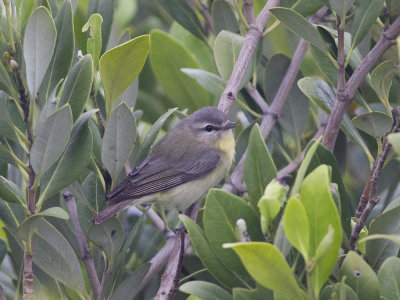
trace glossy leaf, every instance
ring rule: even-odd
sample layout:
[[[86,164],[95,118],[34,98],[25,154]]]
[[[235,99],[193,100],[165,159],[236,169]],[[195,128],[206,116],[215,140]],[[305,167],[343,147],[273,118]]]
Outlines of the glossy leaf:
[[[369,1],[359,1],[359,4],[355,12],[356,12],[354,18],[352,26],[351,34],[352,38],[352,48],[354,48],[361,42],[377,19],[382,9],[383,3],[384,5],[384,0],[371,0]]]
[[[16,184],[2,176],[0,176],[0,197],[5,201],[12,203],[20,203],[18,204],[24,203],[24,197],[23,197],[20,189]]]
[[[92,149],[92,136],[87,124],[92,115],[98,111],[96,110],[91,110],[81,115],[74,125],[71,132],[71,137],[66,149],[58,161],[58,162],[54,168],[49,170],[50,174],[46,174],[46,184],[43,184],[39,202],[42,201],[53,195],[62,189],[73,183],[81,174],[83,170],[85,170],[90,158],[90,156]]]
[[[67,103],[70,105],[74,123],[81,114],[84,108],[89,96],[92,87],[93,67],[91,55],[86,55],[78,61],[74,66],[69,73],[66,81],[64,86],[59,105],[63,105]]]
[[[350,251],[345,258],[341,267],[339,271],[339,277],[342,278],[346,275],[345,283],[351,287],[357,294],[360,299],[371,300],[380,299],[380,291],[378,279],[375,273],[369,265],[363,259],[363,258],[356,253],[352,251]]]
[[[39,176],[49,168],[54,163],[58,160],[67,146],[71,130],[72,120],[71,109],[69,105],[65,105],[46,118],[41,127],[38,134],[35,139],[31,149],[30,160],[34,171]]]
[[[392,83],[392,78],[399,72],[399,67],[395,65],[392,61],[385,61],[378,65],[371,73],[371,82],[372,86],[377,94],[379,99],[386,108],[388,113],[391,113],[391,110],[389,102],[389,93]]]
[[[151,67],[158,82],[170,100],[181,109],[187,108],[192,112],[202,107],[211,105],[213,97],[205,90],[193,79],[189,77],[180,70],[183,68],[200,68],[199,64],[186,47],[167,34],[159,30],[151,30],[151,44],[150,59]]]
[[[105,253],[105,254],[108,259],[110,266],[112,266],[118,254],[123,242],[124,236],[124,231],[121,223],[115,218],[111,218],[99,224],[92,223],[89,228],[88,233],[88,238],[97,245],[101,247]]]
[[[99,63],[99,69],[101,78],[104,86],[106,102],[106,110],[108,118],[111,114],[111,110],[117,100],[123,93],[133,82],[137,77],[142,69],[149,53],[150,43],[149,35],[144,35],[133,39],[108,51],[101,56]]]
[[[263,240],[263,236],[260,230],[258,218],[254,209],[247,203],[243,199],[224,191],[216,189],[211,189],[206,198],[206,203],[203,218],[204,230],[211,249],[219,260],[227,267],[238,274],[246,274],[242,264],[236,254],[230,249],[223,249],[221,244],[233,242],[238,242],[239,238],[236,233],[236,221],[241,218],[245,220],[251,241]]]
[[[394,151],[400,156],[400,133],[391,133],[393,134],[389,134],[387,138],[389,142],[390,142],[392,146]]]
[[[184,293],[197,296],[201,299],[212,299],[231,300],[233,299],[231,295],[225,290],[217,285],[213,283],[202,281],[189,281],[180,286],[179,290]]]
[[[93,60],[93,70],[96,70],[98,64],[102,46],[101,27],[103,19],[98,13],[91,15],[89,19],[82,28],[82,32],[85,32],[89,30],[89,34],[90,36],[87,41],[87,53],[91,55]]]
[[[284,215],[285,228],[285,232],[286,236],[291,243],[303,256],[306,262],[307,262],[310,257],[309,255],[310,229],[308,218],[304,206],[300,200],[293,197],[289,199],[289,200],[285,208]]]
[[[74,54],[75,48],[75,42],[73,30],[73,15],[71,2],[65,0],[54,21],[57,33],[57,36],[54,49],[54,53],[39,90],[39,97],[41,105],[44,105],[48,100],[50,93],[52,93],[62,79],[66,78],[70,69]]]
[[[298,13],[288,8],[279,7],[275,7],[270,9],[271,13],[280,21],[290,30],[299,36],[307,41],[312,45],[318,48],[323,51],[327,50],[325,43],[320,35],[314,26],[302,16]]]
[[[244,171],[244,179],[246,183],[251,203],[253,207],[256,207],[259,200],[263,194],[266,186],[271,180],[277,176],[277,173],[275,165],[262,137],[258,124],[255,124],[250,134],[248,145],[248,150],[245,162]]]
[[[188,232],[192,246],[194,251],[201,261],[205,268],[219,281],[228,287],[233,288],[231,287],[240,286],[243,284],[238,280],[237,280],[233,273],[220,262],[212,251],[206,239],[204,231],[191,219],[185,215],[180,215],[179,217]]]
[[[136,124],[134,116],[130,109],[126,105],[125,103],[121,103],[113,112],[108,122],[103,136],[102,153],[102,162],[109,172],[114,182],[117,180],[118,176],[124,167],[132,151],[136,137]]]
[[[379,270],[378,277],[379,282],[381,291],[381,298],[389,300],[395,300],[400,299],[400,259],[397,257],[390,257],[384,261]]]
[[[329,231],[331,225],[334,231],[334,236],[332,244],[328,252],[316,263],[311,276],[314,289],[314,294],[318,297],[320,290],[331,273],[338,259],[342,238],[342,233],[339,215],[330,190],[330,171],[329,167],[325,165],[321,165],[311,172],[303,181],[300,192],[300,198],[306,210],[310,227],[310,257],[315,256],[319,245]]]
[[[23,42],[23,47],[24,51],[23,54],[26,65],[26,74],[29,91],[32,97],[36,97],[39,88],[51,59],[53,53],[56,40],[56,30],[54,22],[48,10],[42,6],[37,8],[29,19],[25,30],[25,34]]]
[[[279,250],[274,246],[268,243],[262,242],[249,242],[245,243],[234,243],[224,244],[224,248],[232,248],[239,256],[248,272],[259,284],[276,292],[278,292],[293,299],[303,299],[302,296],[301,290],[296,281],[294,274]]]
[[[221,0],[217,0],[212,3],[211,11],[214,29],[214,32],[218,35],[219,32],[223,30],[227,30],[234,33],[239,33],[239,28],[238,23],[230,5],[225,1]]]

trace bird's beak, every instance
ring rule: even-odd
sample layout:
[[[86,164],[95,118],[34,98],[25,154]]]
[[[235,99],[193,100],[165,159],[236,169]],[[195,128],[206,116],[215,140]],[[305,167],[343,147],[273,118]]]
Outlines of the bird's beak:
[[[235,127],[239,125],[237,122],[230,122],[230,121],[226,124],[225,129],[230,129]]]

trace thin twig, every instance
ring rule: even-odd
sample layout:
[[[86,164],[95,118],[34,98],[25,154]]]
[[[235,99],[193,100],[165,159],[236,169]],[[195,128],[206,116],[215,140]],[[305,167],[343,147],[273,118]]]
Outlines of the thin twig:
[[[245,15],[247,22],[250,26],[251,27],[255,22],[254,5],[253,7],[254,0],[244,0],[243,2],[243,6],[245,14]]]
[[[397,17],[391,26],[386,30],[384,30],[379,40],[368,54],[363,59],[346,84],[345,92],[342,101],[336,101],[328,123],[326,132],[323,139],[323,145],[332,150],[335,144],[340,127],[341,122],[347,109],[351,103],[357,90],[370,70],[372,69],[380,57],[393,45],[395,40],[400,33],[400,17]]]
[[[76,203],[75,198],[72,193],[67,190],[63,191],[63,195],[69,214],[75,233],[80,253],[80,256],[85,265],[90,283],[92,288],[94,298],[98,297],[100,289],[100,284],[95,267],[92,257],[90,255],[90,250],[84,233],[79,223]]]
[[[98,300],[103,300],[105,299],[105,295],[108,278],[109,273],[109,269],[108,260],[105,258],[104,257],[105,262],[105,266],[103,271],[102,280],[101,285],[100,283],[100,288],[99,293],[97,299]]]
[[[245,88],[248,93],[256,103],[262,111],[263,113],[267,113],[269,108],[269,106],[262,96],[260,94],[256,87],[254,87],[254,86],[250,84]]]

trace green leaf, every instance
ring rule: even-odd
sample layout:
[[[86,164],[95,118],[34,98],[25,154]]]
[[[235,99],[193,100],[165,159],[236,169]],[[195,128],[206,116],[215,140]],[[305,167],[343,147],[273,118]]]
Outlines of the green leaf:
[[[47,209],[33,215],[29,217],[19,226],[16,234],[18,238],[24,241],[28,242],[32,234],[39,222],[39,221],[43,219],[43,217],[54,217],[66,220],[69,219],[69,215],[66,211],[59,207],[52,207]]]
[[[132,83],[136,79],[143,67],[149,52],[150,44],[149,35],[144,35],[133,39],[108,51],[101,56],[99,63],[99,69],[105,92],[107,117],[109,117],[112,109],[117,100]]]
[[[400,133],[391,133],[393,134],[389,134],[387,138],[388,140],[392,145],[394,151],[400,156]]]
[[[256,289],[250,289],[238,288],[234,288],[233,291],[233,299],[236,300],[250,300],[259,299],[258,297],[258,293]]]
[[[35,98],[53,54],[56,38],[56,30],[54,22],[48,10],[43,7],[37,8],[29,19],[25,30],[25,34],[23,44],[23,54],[26,65],[26,74],[28,86],[31,96]]]
[[[90,158],[93,142],[91,133],[87,125],[87,123],[93,114],[99,110],[95,109],[87,112],[81,115],[72,128],[70,140],[66,149],[56,165],[54,169],[50,169],[46,174],[48,176],[47,183],[42,185],[42,190],[39,201],[43,201],[74,182],[81,174],[85,170]]]
[[[328,231],[327,233],[321,241],[317,248],[315,252],[315,259],[316,263],[318,261],[328,253],[334,241],[334,230],[331,225],[328,227]]]
[[[291,243],[303,256],[306,262],[307,263],[310,258],[309,254],[310,238],[310,230],[308,218],[305,208],[301,201],[298,199],[293,197],[289,199],[289,200],[285,208],[284,215],[284,224],[285,232],[286,236]]]
[[[146,263],[138,268],[126,279],[118,286],[112,294],[110,299],[112,300],[129,299],[133,299],[140,290],[139,287],[141,283],[141,282],[147,273],[151,265],[150,263]]]
[[[12,203],[24,204],[24,197],[23,197],[20,189],[16,184],[2,176],[0,176],[0,197],[5,201]]]
[[[181,71],[196,80],[203,88],[207,90],[215,96],[215,98],[219,99],[223,92],[226,86],[225,82],[222,78],[215,74],[200,69],[196,69],[182,68]]]
[[[228,269],[220,262],[212,251],[206,239],[205,234],[201,227],[195,223],[192,219],[185,215],[179,215],[180,220],[182,221],[185,227],[188,232],[192,246],[194,251],[201,261],[204,266],[215,278],[226,286],[230,288],[240,286],[243,284],[234,276],[234,274]]]
[[[202,281],[190,281],[185,283],[179,287],[179,290],[184,293],[197,296],[201,299],[212,299],[231,300],[233,299],[231,295],[225,290],[217,285],[213,283]]]
[[[28,20],[32,13],[35,5],[35,0],[17,0],[15,3],[17,15],[18,17],[18,25],[20,31],[24,26]]]
[[[325,237],[331,225],[334,231],[334,236],[332,244],[328,252],[316,262],[311,277],[314,289],[314,294],[318,297],[320,290],[330,275],[337,261],[342,240],[342,233],[339,215],[330,190],[330,171],[329,167],[325,165],[321,165],[311,172],[303,181],[300,192],[300,198],[305,208],[309,222],[310,228],[310,247],[309,253],[310,257],[314,257],[321,242]]]
[[[341,267],[339,271],[339,275],[340,279],[346,277],[345,282],[348,285],[357,293],[359,299],[372,300],[380,299],[380,291],[378,279],[375,273],[369,265],[363,259],[363,258],[356,253],[352,251],[350,251],[345,258]]]
[[[215,60],[219,73],[224,80],[228,81],[230,77],[244,42],[244,37],[234,33],[224,30],[218,34],[215,40],[214,45],[214,54]],[[251,78],[253,74],[253,70],[254,62],[252,58],[246,70],[241,83],[241,87],[247,84]]]
[[[97,13],[102,16],[103,20],[102,28],[102,52],[104,52],[107,46],[108,41],[111,34],[111,29],[113,21],[114,15],[114,9],[116,5],[116,0],[96,0],[96,2],[90,3],[88,13],[85,15],[89,16],[93,14]],[[82,1],[77,2],[83,2]],[[84,11],[81,12],[84,13]]]
[[[227,30],[234,33],[239,33],[239,28],[238,23],[230,5],[222,0],[217,0],[212,3],[211,11],[214,29],[215,34],[219,34],[223,30]]]
[[[343,19],[344,18],[351,7],[354,1],[355,0],[329,0],[329,2],[333,11],[335,11],[338,16]]]
[[[296,281],[294,274],[279,250],[274,246],[268,243],[262,242],[249,242],[245,243],[236,243],[224,244],[224,248],[231,248],[238,254],[246,269],[250,274],[259,284],[276,292],[278,292],[293,299],[303,299],[301,290]]]
[[[1,222],[6,226],[4,227],[8,229],[12,232],[14,232],[18,227],[25,219],[26,218],[25,213],[25,211],[21,205],[19,204],[10,203],[2,200],[0,200],[0,218]]]
[[[72,120],[71,109],[69,105],[67,104],[48,116],[44,121],[33,143],[30,156],[30,161],[37,176],[39,176],[58,160],[67,146],[69,141],[70,131],[71,133]]]
[[[150,35],[151,37],[151,44],[150,59],[151,67],[158,82],[170,100],[181,109],[188,108],[192,112],[202,107],[212,105],[213,101],[211,95],[205,90],[193,79],[189,77],[180,70],[183,68],[200,68],[199,64],[186,47],[173,38],[169,35],[159,30],[152,30]]]
[[[341,282],[334,285],[328,285],[322,290],[320,299],[323,300],[345,299],[348,300],[359,300],[358,296],[357,295],[352,288],[351,288],[347,285]]]
[[[134,163],[131,165],[136,165],[139,163],[149,154],[151,147],[154,143],[162,127],[165,122],[176,110],[176,108],[169,110],[160,117],[152,126],[144,138],[143,141],[140,146],[139,150],[134,152],[132,162]]]
[[[388,300],[395,300],[400,299],[400,259],[397,257],[390,257],[384,261],[384,262],[381,266],[378,273],[378,279],[380,284],[381,294],[381,298]]]
[[[315,27],[301,15],[295,11],[288,8],[279,7],[275,7],[270,9],[271,13],[288,28],[288,29],[307,41],[312,45],[318,48],[323,51],[328,51],[324,41]]]
[[[393,121],[391,117],[384,113],[376,111],[358,115],[352,120],[352,124],[359,129],[365,132],[373,137],[377,139],[381,138],[391,130]]]
[[[359,5],[355,11],[356,12],[354,18],[352,26],[351,34],[352,38],[352,48],[354,48],[361,42],[377,19],[380,14],[382,7],[384,3],[384,0],[371,0],[369,1],[358,1]]]
[[[258,218],[254,209],[241,198],[224,191],[216,189],[212,189],[208,192],[203,218],[204,230],[211,249],[219,260],[229,269],[239,274],[246,274],[242,264],[236,254],[230,249],[223,249],[221,244],[232,242],[238,242],[239,238],[236,233],[236,221],[241,218],[245,220],[250,238],[253,241],[265,239],[260,230]]]
[[[72,10],[72,6],[70,1],[64,1],[64,2],[55,19],[55,24],[57,32],[57,36],[55,44],[54,53],[46,72],[39,90],[39,97],[42,107],[48,100],[49,94],[55,89],[56,89],[59,82],[67,76],[70,69],[74,54],[75,48],[73,29]]]
[[[1,265],[5,256],[7,252],[7,244],[5,240],[1,238],[0,239],[0,265]]]
[[[109,119],[104,133],[102,147],[102,160],[104,165],[109,172],[112,178],[115,184],[118,176],[124,167],[132,151],[136,137],[136,122],[132,111],[128,108],[124,102],[115,109]]]
[[[332,89],[326,82],[321,79],[307,77],[299,80],[298,83],[299,87],[306,96],[323,110],[329,114],[333,108],[336,98],[335,92]],[[341,128],[346,135],[350,140],[361,148],[367,156],[370,162],[374,160],[367,146],[362,138],[358,132],[355,128],[351,123],[349,116],[346,113],[341,124]]]
[[[87,53],[91,55],[93,59],[93,70],[96,70],[98,64],[102,46],[101,27],[103,19],[98,13],[91,15],[89,19],[82,28],[82,32],[86,32],[89,30],[90,37],[87,41]]]
[[[124,238],[124,230],[122,224],[115,218],[111,218],[100,224],[91,223],[88,232],[88,238],[97,245],[101,247],[109,261],[110,266],[112,266],[118,254],[123,242]]]
[[[91,55],[86,55],[78,61],[74,66],[69,73],[66,81],[64,86],[59,105],[63,105],[67,103],[70,105],[74,123],[81,114],[84,108],[90,93],[92,85],[93,69],[92,60]]]
[[[277,176],[277,173],[275,165],[262,137],[258,124],[255,124],[250,134],[248,145],[248,150],[244,168],[244,179],[247,186],[251,205],[256,208],[258,202],[264,192],[265,188],[270,181]]]
[[[205,37],[202,30],[202,26],[196,14],[190,6],[185,2],[178,0],[159,0],[159,2],[163,8],[167,11],[169,15],[181,25],[189,31],[195,36],[202,40],[206,41]]]
[[[34,264],[48,274],[48,275],[72,289],[81,293],[86,293],[81,267],[74,250],[62,234],[52,225],[43,219],[42,221],[38,222],[36,232],[33,238],[33,247],[34,251],[33,260]]]
[[[399,70],[399,67],[395,65],[392,61],[385,61],[378,65],[371,73],[371,84],[378,96],[383,105],[386,107],[388,114],[390,114],[391,110],[389,102],[389,92],[392,84],[392,80]]]

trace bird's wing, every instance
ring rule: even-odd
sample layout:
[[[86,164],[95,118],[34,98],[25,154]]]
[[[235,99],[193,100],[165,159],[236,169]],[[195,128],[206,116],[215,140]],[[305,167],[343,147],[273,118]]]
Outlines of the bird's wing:
[[[220,155],[216,149],[208,149],[197,155],[191,155],[191,160],[184,159],[173,161],[162,156],[153,158],[151,156],[146,158],[141,164],[134,168],[126,178],[112,191],[107,196],[107,201],[113,204],[128,199],[137,199],[169,189],[179,185],[202,177],[210,173],[217,165],[220,159]]]

